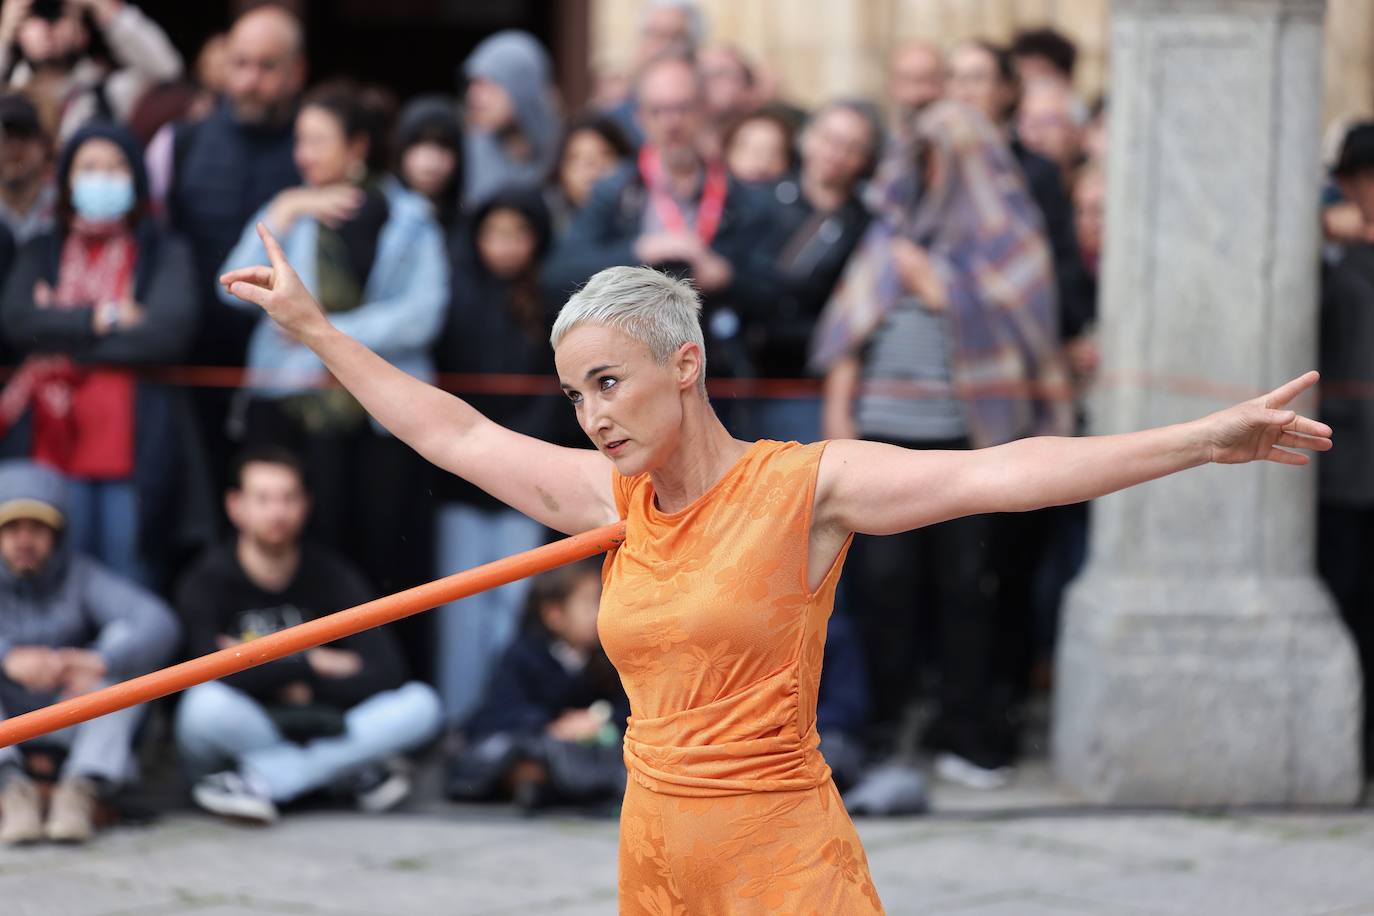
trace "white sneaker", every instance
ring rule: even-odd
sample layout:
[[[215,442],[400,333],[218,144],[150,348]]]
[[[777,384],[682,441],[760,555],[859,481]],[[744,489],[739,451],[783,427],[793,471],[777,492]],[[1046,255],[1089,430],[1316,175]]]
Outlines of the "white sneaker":
[[[226,771],[207,776],[196,783],[192,790],[192,796],[197,805],[210,812],[225,817],[270,825],[278,820],[279,812],[265,789],[254,780],[237,771]]]
[[[939,778],[968,788],[980,790],[993,790],[1006,787],[1011,781],[1014,774],[1013,768],[1009,767],[985,768],[959,755],[948,752],[940,752],[935,759],[935,772]]]

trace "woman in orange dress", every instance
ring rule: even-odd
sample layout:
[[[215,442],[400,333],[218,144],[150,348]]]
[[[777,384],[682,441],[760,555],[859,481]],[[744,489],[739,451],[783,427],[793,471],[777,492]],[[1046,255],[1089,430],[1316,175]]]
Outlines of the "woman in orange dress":
[[[825,627],[843,559],[854,533],[889,534],[968,514],[1020,510],[1084,500],[1211,461],[1306,463],[1293,448],[1329,449],[1330,428],[1284,408],[1317,380],[1311,372],[1265,396],[1188,423],[1122,435],[1073,439],[1043,437],[972,451],[913,451],[878,443],[843,440],[812,445],[735,440],[716,417],[706,396],[699,299],[689,285],[646,268],[612,268],[595,275],[564,307],[551,335],[560,382],[595,450],[562,448],[500,428],[458,398],[410,377],[333,327],[296,276],[266,227],[260,227],[272,264],[223,276],[228,291],[263,307],[285,332],[308,345],[379,422],[430,460],[552,528],[572,534],[625,518],[627,541],[607,559],[599,628],[605,649],[621,673],[632,708],[624,745],[630,777],[621,818],[620,907],[624,914],[882,913],[861,847],[818,751],[814,719]]]

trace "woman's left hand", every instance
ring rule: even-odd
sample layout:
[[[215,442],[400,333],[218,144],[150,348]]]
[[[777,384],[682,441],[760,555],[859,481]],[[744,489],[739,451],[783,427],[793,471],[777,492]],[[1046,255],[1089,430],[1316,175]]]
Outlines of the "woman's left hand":
[[[1234,464],[1262,460],[1291,465],[1306,465],[1309,456],[1293,450],[1327,451],[1332,448],[1332,429],[1325,424],[1301,415],[1288,408],[1289,403],[1315,385],[1319,378],[1317,371],[1310,371],[1267,394],[1204,418],[1210,461],[1215,463]]]

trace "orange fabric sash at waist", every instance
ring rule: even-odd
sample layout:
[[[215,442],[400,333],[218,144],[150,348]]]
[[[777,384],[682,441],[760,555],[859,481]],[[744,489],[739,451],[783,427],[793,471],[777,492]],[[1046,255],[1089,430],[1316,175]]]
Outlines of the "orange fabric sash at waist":
[[[824,783],[831,774],[818,750],[819,738],[813,723],[801,734],[798,719],[798,673],[795,664],[709,704],[654,718],[629,718],[624,745],[624,757],[631,780],[658,794],[693,797],[714,797],[811,789]]]

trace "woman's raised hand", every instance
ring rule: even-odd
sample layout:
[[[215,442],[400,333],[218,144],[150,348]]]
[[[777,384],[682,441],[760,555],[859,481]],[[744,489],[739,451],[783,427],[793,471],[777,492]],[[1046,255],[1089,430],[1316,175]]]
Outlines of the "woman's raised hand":
[[[258,305],[288,334],[299,341],[312,329],[329,323],[319,304],[305,287],[287,259],[279,243],[263,223],[258,222],[255,229],[265,245],[271,266],[256,266],[231,271],[221,276],[220,282],[229,293],[243,300]]]
[[[1292,449],[1326,451],[1332,448],[1332,429],[1325,424],[1298,414],[1288,407],[1289,403],[1316,384],[1320,374],[1310,371],[1267,394],[1211,415],[1204,420],[1207,425],[1211,461],[1217,463],[1243,463],[1258,460],[1266,460],[1289,465],[1304,465],[1309,461],[1308,456]]]

